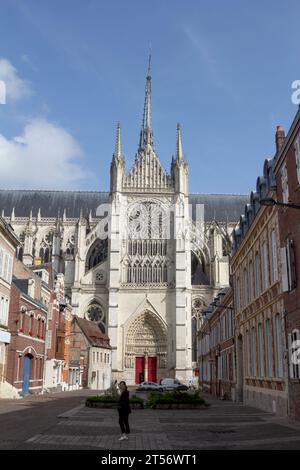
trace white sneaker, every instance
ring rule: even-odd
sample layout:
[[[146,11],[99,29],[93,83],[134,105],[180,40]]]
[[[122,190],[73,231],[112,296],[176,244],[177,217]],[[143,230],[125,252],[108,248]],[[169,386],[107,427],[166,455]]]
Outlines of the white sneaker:
[[[117,440],[121,441],[124,440],[128,440],[128,438],[126,434],[122,434],[120,438]]]

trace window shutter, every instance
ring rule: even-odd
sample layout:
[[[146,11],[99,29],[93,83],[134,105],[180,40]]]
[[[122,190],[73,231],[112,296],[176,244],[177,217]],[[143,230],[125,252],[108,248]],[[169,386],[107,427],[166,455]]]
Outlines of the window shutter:
[[[12,281],[12,273],[13,263],[13,259],[10,255],[8,262],[8,274],[7,278],[9,283],[13,282]]]
[[[287,266],[287,258],[286,247],[282,247],[281,249],[280,247],[281,259],[281,268],[282,282],[282,286],[283,292],[287,292],[289,289],[288,277]]]
[[[4,261],[4,252],[0,247],[0,277],[3,277]]]
[[[288,240],[287,248],[288,254],[288,262],[289,284],[290,290],[295,288],[296,286],[296,275],[295,256],[294,244],[293,240]]]

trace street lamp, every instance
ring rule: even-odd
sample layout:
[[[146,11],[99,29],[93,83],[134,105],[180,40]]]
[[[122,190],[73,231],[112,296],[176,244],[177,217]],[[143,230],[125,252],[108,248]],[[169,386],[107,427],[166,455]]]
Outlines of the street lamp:
[[[214,301],[210,304],[215,307],[220,307],[225,308],[229,310],[234,311],[234,307],[233,307],[226,305],[220,303],[219,305],[216,301]]]
[[[260,204],[264,206],[272,206],[277,205],[279,206],[292,208],[296,209],[300,209],[300,204],[292,203],[285,203],[279,202],[272,198],[265,198],[260,200]]]

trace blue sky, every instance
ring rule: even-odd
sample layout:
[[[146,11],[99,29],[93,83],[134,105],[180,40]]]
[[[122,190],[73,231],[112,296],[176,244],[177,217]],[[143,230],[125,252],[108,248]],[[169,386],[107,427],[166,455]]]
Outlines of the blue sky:
[[[287,130],[297,109],[291,101],[291,83],[300,78],[299,54],[300,32],[299,24],[300,4],[295,0],[262,0],[158,1],[50,0],[1,0],[0,57],[0,78],[10,81],[6,105],[0,105],[0,187],[105,190],[109,189],[109,168],[114,146],[117,121],[121,122],[123,151],[129,169],[137,149],[142,114],[149,45],[152,44],[152,101],[154,134],[157,153],[168,171],[176,144],[176,123],[181,122],[184,151],[190,166],[190,192],[248,193],[255,187],[256,179],[261,172],[264,160],[274,155],[274,132],[277,124],[283,124]]]

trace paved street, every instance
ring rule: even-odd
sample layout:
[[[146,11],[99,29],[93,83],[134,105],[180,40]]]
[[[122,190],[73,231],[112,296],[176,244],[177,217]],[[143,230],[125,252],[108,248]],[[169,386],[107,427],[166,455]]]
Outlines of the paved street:
[[[107,410],[84,407],[84,397],[95,393],[84,391],[76,391],[37,397],[29,397],[16,401],[0,401],[0,449],[108,449],[178,450],[213,449],[300,449],[300,425],[250,407],[209,399],[211,408],[198,410],[134,410],[130,417],[131,428],[132,432],[128,441],[118,442],[119,432],[118,419],[116,410]]]

